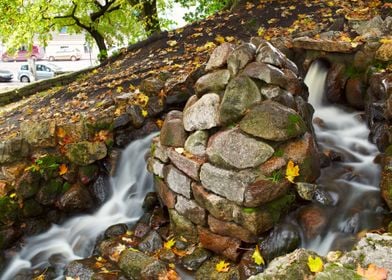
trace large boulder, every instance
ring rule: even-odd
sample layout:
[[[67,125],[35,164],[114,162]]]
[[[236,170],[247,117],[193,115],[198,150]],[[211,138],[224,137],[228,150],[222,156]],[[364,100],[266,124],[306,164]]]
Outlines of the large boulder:
[[[15,137],[2,142],[0,142],[0,164],[9,163],[14,162],[20,159],[28,156],[30,150],[30,146],[27,141],[22,138],[18,137]]]
[[[220,99],[219,95],[213,93],[209,93],[204,95],[198,100],[193,104],[184,110],[183,117],[184,127],[186,131],[202,130],[209,129],[215,127],[219,125],[219,105]]]
[[[230,72],[227,70],[217,70],[217,71],[210,73],[207,74],[199,78],[195,84],[194,88],[198,96],[200,96],[205,93],[212,92],[218,92],[223,91],[229,81],[230,77]]]
[[[234,45],[226,42],[215,48],[210,57],[206,66],[205,70],[208,71],[225,66],[227,63],[227,59],[234,49]]]
[[[160,139],[161,145],[165,146],[178,147],[183,147],[186,139],[186,132],[183,126],[183,113],[179,111],[172,111],[167,114],[162,127],[160,134]]]
[[[302,135],[306,130],[306,124],[297,112],[276,102],[267,100],[251,109],[240,122],[240,128],[245,132],[254,136],[273,141],[284,141]]]
[[[274,152],[273,148],[265,142],[255,139],[244,134],[238,129],[230,129],[216,134],[210,138],[207,153],[209,160],[213,165],[233,167],[240,169],[255,167],[266,161],[267,159],[271,157]]]
[[[357,44],[352,44],[352,42],[347,42],[334,40],[324,39],[315,39],[307,37],[301,37],[293,39],[292,44],[294,48],[304,49],[309,50],[313,50],[329,52],[346,53],[351,53],[355,51],[357,47]]]
[[[236,48],[229,56],[227,60],[227,67],[230,72],[231,76],[235,76],[239,71],[240,70],[244,68],[248,63],[254,59],[256,51],[256,47],[253,44],[247,43]]]
[[[250,108],[257,103],[261,101],[261,96],[260,91],[256,84],[249,77],[243,76],[238,76],[232,79],[226,88],[219,110],[219,117],[221,124],[230,124],[240,119],[246,112]]]
[[[27,121],[21,123],[20,128],[22,138],[26,140],[29,144],[35,147],[54,147],[56,144],[56,124],[54,120],[47,120],[39,122]]]
[[[383,43],[376,52],[376,54],[375,58],[382,61],[391,61],[392,59],[392,43]]]
[[[338,102],[342,100],[342,97],[344,90],[347,78],[345,74],[346,68],[345,64],[339,63],[333,63],[329,70],[328,71],[326,82],[326,87],[325,91],[326,97],[330,102]]]
[[[273,178],[272,175],[268,178],[260,178],[248,186],[246,188],[244,195],[244,207],[257,207],[261,205],[271,201],[277,198],[282,196],[287,193],[290,187],[290,183],[282,178],[282,172],[280,171],[275,172],[277,178]]]
[[[188,241],[197,243],[198,241],[198,235],[196,226],[188,219],[185,217],[181,215],[174,209],[169,209],[170,223],[170,225],[171,229],[176,237],[180,238],[182,237],[188,240]]]
[[[196,156],[203,157],[206,155],[206,150],[208,138],[209,135],[207,131],[201,131],[203,130],[199,131],[196,131],[189,136],[185,142],[184,147],[185,151],[186,151]]]
[[[165,167],[164,172],[164,177],[165,181],[170,189],[177,193],[181,194],[190,200],[191,196],[191,189],[190,191],[191,183],[191,179],[172,165],[169,165]]]
[[[237,238],[248,243],[253,243],[257,241],[256,235],[255,235],[247,229],[233,222],[222,221],[213,217],[214,216],[208,216],[208,223],[209,227],[212,232],[220,235],[227,236],[235,238]]]
[[[180,195],[178,196],[177,197],[177,201],[175,207],[175,208],[179,214],[185,217],[194,223],[200,225],[205,225],[206,221],[206,213],[205,209],[199,206],[194,200],[190,200]]]
[[[154,177],[154,183],[155,189],[163,205],[169,208],[174,208],[176,201],[176,197],[175,193],[171,190],[163,180],[157,177]]]
[[[107,148],[104,142],[97,142],[81,141],[83,142],[73,143],[65,145],[66,155],[70,162],[74,163],[78,165],[88,165],[95,162],[95,161],[100,160],[106,157],[107,153]]]
[[[58,206],[61,210],[68,211],[79,211],[88,209],[92,207],[93,205],[93,200],[91,196],[86,187],[83,186],[78,184],[75,184],[68,190],[62,195],[58,201]]]

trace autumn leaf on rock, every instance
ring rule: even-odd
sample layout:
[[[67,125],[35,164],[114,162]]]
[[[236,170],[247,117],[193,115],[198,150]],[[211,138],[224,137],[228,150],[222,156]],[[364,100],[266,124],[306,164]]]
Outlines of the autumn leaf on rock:
[[[265,262],[261,254],[258,246],[256,244],[256,247],[254,253],[252,255],[252,259],[254,259],[254,262],[258,265],[265,265]]]
[[[167,40],[167,44],[171,47],[173,47],[177,45],[177,41],[173,40],[169,40],[168,42]]]
[[[383,280],[387,279],[388,273],[388,272],[385,268],[379,267],[374,264],[369,264],[368,268],[367,269],[363,268],[359,265],[358,264],[357,270],[357,274],[367,279],[368,280]]]
[[[321,258],[317,256],[314,259],[311,255],[310,257],[309,255],[307,264],[311,272],[319,272],[323,271],[323,262]]]
[[[62,138],[64,138],[66,134],[65,130],[61,127],[59,129],[58,127],[57,133],[57,137]]]
[[[174,238],[169,239],[167,242],[164,242],[164,248],[169,249],[169,250],[175,245],[176,241]]]
[[[294,183],[294,178],[298,176],[299,176],[299,166],[294,164],[295,163],[291,160],[289,160],[289,161],[286,168],[286,177],[289,182]]]
[[[230,268],[230,263],[228,263],[222,260],[221,262],[220,260],[220,262],[216,264],[215,269],[218,272],[228,272]]]
[[[219,35],[218,34],[215,38],[215,41],[221,44],[225,42],[225,38],[223,36]]]
[[[67,168],[66,164],[61,164],[59,167],[59,174],[60,176],[66,174],[68,171],[68,166]]]

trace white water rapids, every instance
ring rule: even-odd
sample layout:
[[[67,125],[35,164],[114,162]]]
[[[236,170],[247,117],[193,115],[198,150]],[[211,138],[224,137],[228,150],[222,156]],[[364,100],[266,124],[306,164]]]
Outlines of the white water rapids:
[[[21,269],[28,268],[39,268],[46,267],[51,256],[61,256],[61,263],[56,263],[61,270],[70,261],[87,257],[91,255],[97,237],[111,225],[119,223],[130,223],[135,222],[140,218],[143,213],[141,206],[147,192],[152,191],[152,177],[147,171],[144,157],[150,146],[154,134],[143,139],[132,142],[122,153],[121,159],[117,166],[116,176],[111,179],[112,195],[108,201],[93,215],[88,214],[76,217],[70,219],[62,225],[53,225],[47,232],[28,239],[22,250],[11,262],[1,277],[0,280],[13,280],[15,276]],[[60,275],[57,279],[64,279]]]
[[[367,141],[368,131],[365,123],[359,120],[358,112],[348,112],[337,106],[325,106],[323,99],[325,82],[327,70],[320,62],[313,63],[307,74],[305,81],[309,88],[310,96],[309,100],[315,109],[315,117],[322,119],[325,125],[321,128],[316,125],[315,129],[319,145],[322,150],[332,150],[342,154],[344,158],[342,162],[333,162],[331,166],[323,169],[322,174],[317,183],[331,195],[335,202],[333,206],[322,206],[328,221],[326,229],[315,238],[308,240],[302,232],[302,246],[313,250],[321,254],[326,254],[330,249],[352,245],[355,234],[362,230],[367,229],[377,228],[380,224],[382,210],[378,185],[379,181],[379,167],[372,161],[378,152],[376,147]],[[61,225],[53,225],[48,232],[29,238],[21,251],[14,257],[1,277],[0,280],[14,280],[17,273],[25,268],[43,268],[49,266],[49,260],[55,256],[58,276],[62,274],[62,269],[71,260],[84,258],[91,255],[97,236],[111,225],[119,223],[133,223],[142,215],[141,205],[146,193],[152,189],[152,177],[147,173],[144,156],[150,145],[153,134],[143,139],[135,141],[123,151],[116,176],[110,180],[113,191],[112,197],[93,215],[88,214],[72,218]],[[61,275],[56,279],[64,279]]]

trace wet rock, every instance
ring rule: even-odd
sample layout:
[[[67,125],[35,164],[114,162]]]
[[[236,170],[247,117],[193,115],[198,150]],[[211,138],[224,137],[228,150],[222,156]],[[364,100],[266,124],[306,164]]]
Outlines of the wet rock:
[[[46,206],[53,205],[56,201],[59,195],[69,187],[69,185],[64,185],[67,187],[65,188],[62,180],[58,178],[49,181],[44,184],[39,190],[35,198],[39,203]]]
[[[147,115],[150,117],[154,117],[159,115],[163,112],[165,108],[165,104],[162,100],[158,95],[154,96],[151,96],[148,101],[146,109],[147,111]]]
[[[203,247],[212,251],[216,253],[224,256],[229,259],[234,261],[238,258],[239,254],[238,250],[242,242],[238,239],[225,236],[218,235],[213,233],[206,228],[198,227],[198,232],[200,243]]]
[[[254,251],[246,251],[242,256],[240,263],[238,264],[238,268],[240,275],[240,279],[247,279],[252,276],[262,272],[262,270],[263,272],[265,267],[262,263],[261,265],[256,264],[254,258],[252,258]]]
[[[109,198],[112,194],[112,191],[110,185],[109,178],[105,175],[99,175],[98,177],[93,184],[88,187],[89,190],[91,195],[95,202],[99,205],[103,205]]]
[[[206,149],[208,138],[208,133],[209,132],[200,130],[201,131],[196,131],[189,136],[186,141],[184,147],[185,151],[186,151],[196,156],[203,157],[206,155]]]
[[[337,102],[341,101],[345,86],[347,78],[345,77],[345,73],[346,69],[345,65],[340,63],[335,63],[329,68],[326,80],[326,87],[325,92],[327,100],[331,102]]]
[[[325,40],[315,39],[307,37],[301,37],[293,39],[292,44],[294,48],[298,48],[308,50],[315,50],[329,52],[345,53],[349,53],[353,52],[356,48],[350,43],[352,42],[347,42],[331,40]]]
[[[128,113],[130,120],[130,121],[132,125],[134,128],[141,128],[144,122],[144,118],[143,116],[141,107],[137,105],[131,105],[126,108],[127,115]]]
[[[15,188],[17,195],[22,198],[27,198],[31,197],[35,195],[39,189],[40,179],[39,173],[30,171],[29,171],[27,172],[26,172],[17,180]]]
[[[248,63],[254,59],[256,53],[256,49],[254,45],[252,44],[247,43],[238,47],[231,53],[227,59],[227,67],[230,72],[231,76],[235,76],[239,71],[240,70],[244,68]]]
[[[87,185],[96,179],[99,173],[99,169],[98,166],[93,164],[94,165],[82,166],[79,169],[79,178],[81,183],[85,185]]]
[[[164,177],[165,181],[170,189],[177,193],[181,194],[187,198],[191,198],[191,193],[190,189],[191,183],[191,179],[172,165],[169,165],[165,167],[164,173]]]
[[[257,50],[257,54],[256,61],[260,62],[265,63],[271,64],[280,68],[286,68],[292,71],[297,75],[298,75],[298,70],[297,66],[284,55],[280,50],[276,48],[270,43],[267,41],[263,41],[259,46]]]
[[[266,84],[268,85],[263,85],[260,89],[261,96],[265,98],[266,99],[271,99],[276,98],[285,93],[287,92],[278,86],[274,85],[270,85]]]
[[[98,160],[105,158],[107,154],[107,150],[106,145],[102,142],[95,142],[81,141],[83,142],[72,143],[65,145],[66,155],[70,162],[75,164],[84,166],[93,163]]]
[[[372,126],[370,128],[370,132],[369,137],[370,141],[376,144],[377,148],[381,151],[385,151],[386,148],[391,144],[389,138],[390,140],[390,133],[388,125],[386,123],[380,122],[381,123],[376,123]]]
[[[343,266],[337,265],[332,263],[328,263],[324,266],[324,270],[321,272],[316,274],[315,280],[326,280],[333,279],[346,280],[350,280],[358,278],[358,275],[355,270],[350,269]]]
[[[175,235],[176,236],[181,237],[181,236],[192,242],[197,242],[198,238],[198,235],[196,227],[194,224],[183,216],[179,214],[176,210],[172,209],[169,209],[170,220],[171,224],[170,223],[171,228]]]
[[[199,78],[196,82],[194,86],[195,92],[196,92],[198,96],[200,96],[205,93],[209,92],[213,92],[218,93],[224,89],[229,81],[230,77],[230,72],[227,70],[217,70],[217,71],[210,73],[207,74]]]
[[[315,192],[317,188],[317,185],[304,182],[296,182],[295,187],[298,194],[302,199],[310,201],[313,199]]]
[[[104,167],[107,174],[109,174],[112,176],[114,176],[116,172],[117,165],[118,165],[121,154],[121,153],[120,149],[114,148],[112,148],[107,158],[102,161]]]
[[[151,228],[156,230],[165,225],[169,223],[170,221],[168,216],[167,211],[163,211],[165,210],[159,207],[158,208],[154,208],[153,212],[152,212],[149,224]]]
[[[5,249],[12,246],[14,243],[15,242],[21,237],[22,233],[20,230],[13,226],[3,226],[1,227],[0,228],[0,249]],[[0,215],[1,217],[1,213]]]
[[[126,233],[128,229],[128,226],[125,224],[122,223],[120,224],[113,225],[106,229],[104,233],[104,237],[107,238],[113,238],[122,235]]]
[[[222,221],[217,219],[210,215],[209,217],[208,215],[208,223],[209,227],[212,232],[220,235],[227,236],[240,239],[241,240],[248,243],[252,243],[256,242],[257,239],[255,235],[248,230],[232,222]]]
[[[150,157],[147,161],[147,170],[151,173],[161,178],[165,177],[164,176],[164,170],[165,164],[160,161],[160,160]]]
[[[223,196],[230,200],[239,204],[242,204],[244,197],[245,187],[247,186],[255,180],[257,175],[249,170],[236,171],[232,171],[216,167],[208,163],[204,163],[201,168],[200,177],[202,184],[206,189],[210,190],[215,193]]]
[[[29,218],[38,216],[42,214],[44,209],[43,208],[36,200],[32,199],[27,199],[29,200],[24,200],[23,205],[22,212],[23,216]]]
[[[273,230],[269,233],[270,234],[259,243],[259,247],[266,261],[269,262],[275,258],[291,252],[295,250],[300,245],[301,241],[300,235],[297,229],[294,225],[288,224],[280,224],[282,225],[275,226]]]
[[[226,89],[221,102],[219,110],[219,119],[221,124],[230,124],[236,121],[241,118],[245,114],[247,110],[257,103],[261,101],[260,91],[255,83],[249,77],[243,76],[237,76],[231,80]]]
[[[246,187],[244,195],[244,207],[257,207],[268,202],[273,200],[287,193],[288,189],[289,191],[290,183],[286,180],[281,179],[277,178],[275,183],[274,179],[270,179],[264,178],[266,179],[259,179],[250,185]],[[282,176],[281,174],[277,176]],[[279,173],[274,174],[280,174]]]
[[[285,279],[288,280],[307,279],[311,279],[313,275],[308,266],[308,259],[310,255],[313,259],[318,255],[314,253],[305,249],[298,249],[293,252],[284,256],[276,258],[269,264],[266,270],[262,273],[255,276],[250,277],[249,280]]]
[[[380,187],[381,191],[381,195],[384,200],[387,204],[390,210],[391,208],[392,210],[392,170],[390,170],[390,164],[386,164],[382,169]],[[386,159],[391,160],[391,156]]]
[[[75,260],[70,262],[67,266],[64,275],[67,277],[77,277],[81,280],[88,280],[92,279],[94,272],[95,274],[94,267],[94,263],[95,263],[94,259],[84,259],[80,260]]]
[[[284,157],[272,156],[272,157],[258,167],[258,169],[262,175],[269,177],[273,176],[274,175],[280,177],[279,175],[280,169],[281,169],[287,165],[287,161]],[[277,149],[277,153],[279,153],[283,150]]]
[[[190,158],[183,155],[179,153],[175,150],[174,149],[170,149],[168,153],[169,157],[174,165],[180,170],[193,179],[198,181],[199,179],[199,172],[203,161],[200,160],[196,158]]]
[[[186,198],[180,195],[178,196],[177,197],[177,201],[175,207],[175,208],[179,214],[185,217],[194,223],[198,225],[205,225],[206,221],[206,211],[201,207],[193,200],[186,199]]]
[[[313,197],[313,201],[315,201],[321,204],[326,206],[330,206],[335,204],[335,202],[331,195],[326,191],[319,188],[317,188],[314,192]]]
[[[128,114],[123,114],[114,119],[113,128],[113,129],[117,129],[125,126],[129,124],[131,120]]]
[[[381,16],[376,16],[368,20],[359,22],[357,25],[353,26],[354,31],[358,33],[360,35],[364,35],[367,33],[375,33],[376,36],[379,37],[382,35],[382,31],[384,24],[384,22]]]
[[[301,117],[293,110],[273,101],[265,101],[258,105],[257,105],[249,111],[241,121],[240,126],[241,130],[247,133],[264,139],[276,141],[284,141],[298,136],[306,132],[306,125]]]
[[[161,129],[160,137],[160,141],[162,145],[166,146],[175,147],[183,147],[186,139],[186,133],[183,127],[183,122],[182,118],[183,116],[182,112],[178,111],[172,111],[168,113]]]
[[[360,78],[349,78],[347,81],[345,89],[345,93],[346,99],[349,105],[357,109],[362,110],[364,109],[364,103],[365,93],[366,89],[365,86]]]
[[[93,201],[90,194],[86,188],[78,184],[75,184],[60,197],[58,201],[58,206],[61,210],[68,211],[77,211],[86,210],[92,207],[93,205]]]
[[[309,206],[301,209],[299,213],[299,218],[300,223],[303,228],[305,235],[308,239],[311,239],[322,233],[322,232],[326,226],[328,221],[328,217],[326,215],[325,211],[319,207],[315,206]]]
[[[181,260],[181,262],[182,266],[191,271],[195,271],[206,261],[210,258],[211,254],[209,251],[204,249],[200,247],[197,247],[191,254],[184,256]]]
[[[176,256],[173,252],[173,251],[169,249],[163,248],[159,253],[159,259],[167,263],[175,263],[176,261]]]
[[[32,218],[34,219],[30,219],[26,220],[24,230],[23,228],[23,233],[28,236],[35,235],[42,233],[48,230],[50,226],[50,222],[45,219],[41,218]]]
[[[385,62],[392,60],[392,43],[383,43],[376,52],[375,58],[382,61],[387,61]]]
[[[119,262],[119,266],[125,275],[131,279],[158,279],[159,275],[166,273],[166,266],[162,262],[157,260],[142,253],[132,250],[124,250],[120,256]]]
[[[212,93],[208,93],[204,95],[192,105],[188,107],[184,110],[183,117],[184,127],[186,131],[202,130],[209,129],[215,127],[219,125],[219,114],[218,114],[220,98],[218,94]]]
[[[284,69],[282,70],[270,64],[263,63],[259,62],[251,62],[244,70],[244,74],[252,78],[258,79],[268,84],[271,84],[279,86],[295,95],[301,93],[302,88],[299,82],[295,73],[288,69]]]
[[[151,211],[157,206],[159,202],[158,200],[158,196],[156,192],[151,192],[147,193],[143,201],[142,208],[143,210],[147,211]]]
[[[274,149],[263,141],[259,141],[244,134],[238,129],[230,129],[216,134],[210,139],[207,150],[207,154],[211,163],[216,165],[225,167],[226,166],[233,167],[241,169],[258,166],[272,156]]]
[[[222,43],[222,44],[215,48],[210,57],[206,66],[205,70],[208,71],[216,69],[225,66],[227,63],[227,59],[234,49],[234,45],[226,42]]]
[[[229,270],[226,272],[220,272],[216,271],[215,267],[222,259],[216,257],[212,259],[207,261],[197,270],[196,275],[196,280],[203,280],[207,279],[212,280],[240,280],[239,272],[238,271],[237,267],[233,265],[229,266]]]
[[[148,96],[152,96],[158,94],[163,88],[165,84],[164,80],[154,77],[148,77],[150,78],[143,79],[140,84],[140,88],[141,92],[142,92],[148,95]]]
[[[139,250],[144,253],[153,253],[157,251],[163,247],[163,243],[162,239],[159,234],[155,231],[150,231],[143,239],[139,244],[138,247]]]
[[[158,195],[164,206],[168,207],[169,208],[174,208],[176,201],[176,196],[174,192],[170,190],[166,183],[162,180],[158,178],[154,178],[154,183],[155,189]]]
[[[138,238],[143,238],[151,229],[149,225],[145,222],[139,221],[136,225],[134,229],[134,236]]]
[[[35,147],[54,147],[56,144],[56,124],[54,120],[47,120],[38,122],[29,121],[25,121],[20,124],[20,131],[23,139],[24,139],[31,145]]]
[[[14,162],[22,158],[27,157],[30,151],[30,146],[24,138],[14,137],[16,138],[9,139],[5,141],[0,142],[0,164],[9,163]]]
[[[162,146],[160,142],[160,138],[159,136],[154,138],[153,139],[151,147],[151,156],[152,156],[160,160],[160,161],[164,163],[168,163],[169,162],[168,153],[168,148],[164,146]]]

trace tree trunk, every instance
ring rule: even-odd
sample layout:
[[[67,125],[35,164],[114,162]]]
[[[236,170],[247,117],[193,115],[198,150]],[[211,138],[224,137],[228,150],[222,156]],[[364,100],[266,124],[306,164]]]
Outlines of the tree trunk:
[[[96,43],[98,47],[99,51],[98,58],[100,62],[101,62],[106,59],[108,55],[107,52],[107,48],[104,37],[97,31],[95,30],[89,30],[90,35],[92,36]]]
[[[144,20],[145,25],[145,29],[148,34],[152,34],[152,33],[161,31],[160,26],[157,10],[157,6],[156,4],[157,0],[145,0],[141,2],[143,3],[142,17],[143,22]]]

